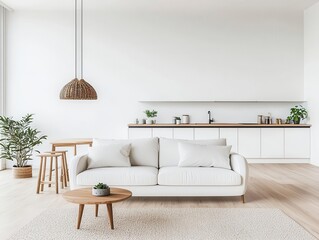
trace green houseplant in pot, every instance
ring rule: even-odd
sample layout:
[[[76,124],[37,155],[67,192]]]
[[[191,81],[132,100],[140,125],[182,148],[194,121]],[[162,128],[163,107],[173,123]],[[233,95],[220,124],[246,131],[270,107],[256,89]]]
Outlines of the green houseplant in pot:
[[[14,161],[13,172],[13,176],[16,178],[23,178],[32,177],[32,166],[28,165],[28,161],[32,159],[32,154],[35,147],[42,143],[43,140],[47,139],[47,135],[40,135],[40,131],[31,127],[31,125],[33,118],[33,114],[28,114],[25,116],[21,118],[23,119],[17,121],[5,116],[0,116],[0,149],[1,153],[0,155],[1,159],[5,159],[9,160]],[[40,151],[34,150],[38,153]]]
[[[302,120],[308,117],[308,113],[306,109],[301,105],[297,106],[296,104],[296,106],[291,108],[290,110],[290,114],[287,118],[287,123],[290,123],[291,121],[295,124],[300,124],[301,118]]]
[[[152,119],[158,116],[157,115],[158,112],[154,110],[150,111],[151,110],[145,110],[144,113],[145,113],[147,117],[146,124],[151,124],[155,123],[155,120]]]
[[[92,195],[97,196],[106,196],[110,195],[110,187],[107,185],[103,183],[99,183],[95,185],[92,189]]]

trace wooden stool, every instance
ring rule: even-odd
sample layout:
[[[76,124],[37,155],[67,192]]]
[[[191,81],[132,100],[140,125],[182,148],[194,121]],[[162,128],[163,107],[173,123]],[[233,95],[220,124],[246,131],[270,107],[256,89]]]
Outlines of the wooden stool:
[[[54,153],[55,154],[47,153],[37,155],[40,157],[40,164],[38,180],[37,187],[37,195],[40,191],[40,186],[42,192],[44,189],[44,184],[55,184],[56,189],[56,193],[58,194],[59,182],[59,175],[58,171],[59,167],[58,164],[58,160],[61,156],[61,176],[66,170],[66,168],[64,163],[63,160],[62,154]],[[48,158],[50,158],[50,166],[49,181],[45,181],[46,163]],[[50,180],[52,180],[52,169],[53,161],[54,159],[55,167],[55,182]],[[61,185],[63,189],[65,183],[64,179],[66,178],[63,178],[62,185]]]
[[[55,154],[62,154],[62,161],[65,166],[65,171],[63,171],[63,175],[60,177],[64,177],[65,187],[67,187],[67,182],[69,182],[69,172],[66,154],[67,152],[67,150],[63,150],[59,151],[48,151],[44,153]],[[51,182],[52,174],[52,163],[51,161],[50,168],[50,174],[49,179]],[[49,187],[51,187],[51,184],[49,184]]]

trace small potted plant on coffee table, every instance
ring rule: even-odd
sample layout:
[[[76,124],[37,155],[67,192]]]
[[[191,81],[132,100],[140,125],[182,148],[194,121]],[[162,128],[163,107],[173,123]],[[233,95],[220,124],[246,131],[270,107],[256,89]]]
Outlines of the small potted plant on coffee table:
[[[296,104],[296,106],[291,108],[290,110],[290,114],[287,118],[287,123],[290,123],[291,121],[295,124],[300,124],[301,118],[302,120],[308,117],[308,113],[306,109],[301,105],[297,106]]]
[[[158,116],[157,115],[158,112],[154,110],[150,111],[151,110],[145,110],[144,113],[145,113],[147,117],[146,124],[151,124],[155,123],[155,120],[152,119]]]
[[[40,135],[40,131],[30,126],[32,122],[33,118],[33,114],[28,114],[21,119],[22,120],[17,121],[5,116],[0,116],[0,133],[1,137],[0,142],[0,152],[1,150],[0,158],[13,161],[16,163],[13,166],[13,176],[16,178],[27,178],[32,177],[32,166],[28,165],[28,161],[32,160],[32,156],[34,148],[35,147],[42,143],[43,140],[47,139],[47,135]],[[36,149],[35,151],[39,153]]]
[[[106,196],[110,195],[110,190],[109,186],[105,185],[107,184],[101,183],[99,183],[93,187],[92,190],[92,195],[97,196]]]

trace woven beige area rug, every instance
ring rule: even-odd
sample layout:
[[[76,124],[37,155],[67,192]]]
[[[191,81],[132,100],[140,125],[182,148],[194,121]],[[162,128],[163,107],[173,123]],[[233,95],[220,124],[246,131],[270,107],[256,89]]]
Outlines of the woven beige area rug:
[[[95,218],[93,205],[87,205],[84,210],[81,226],[80,230],[76,230],[77,211],[76,207],[56,209],[50,209],[41,214],[20,230],[10,239],[18,240],[35,239],[47,240],[51,239],[57,240],[64,239],[68,240],[111,239],[121,240],[132,239],[142,239],[149,240],[158,239],[163,240],[167,239],[180,240],[195,240],[199,239],[228,240],[237,239],[242,240],[279,240],[283,239],[290,240],[309,240],[316,239],[302,227],[278,209],[238,208],[144,208],[121,208],[113,207],[115,229],[111,230],[109,224],[106,209],[100,206],[100,210],[99,217]]]

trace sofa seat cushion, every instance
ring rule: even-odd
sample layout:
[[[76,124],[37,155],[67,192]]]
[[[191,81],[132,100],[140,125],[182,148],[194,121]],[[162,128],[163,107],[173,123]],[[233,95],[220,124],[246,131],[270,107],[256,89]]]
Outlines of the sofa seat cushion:
[[[131,166],[133,167],[112,167],[89,169],[84,171],[77,175],[77,181],[78,185],[95,185],[100,182],[113,186],[123,186],[127,185],[136,186],[141,186],[156,185],[158,177],[158,169],[154,167]]]
[[[216,186],[236,186],[241,185],[242,179],[240,175],[235,172],[231,170],[219,168],[195,167],[163,167],[159,169],[158,182],[159,185],[169,185],[192,186],[205,186],[209,185]]]

